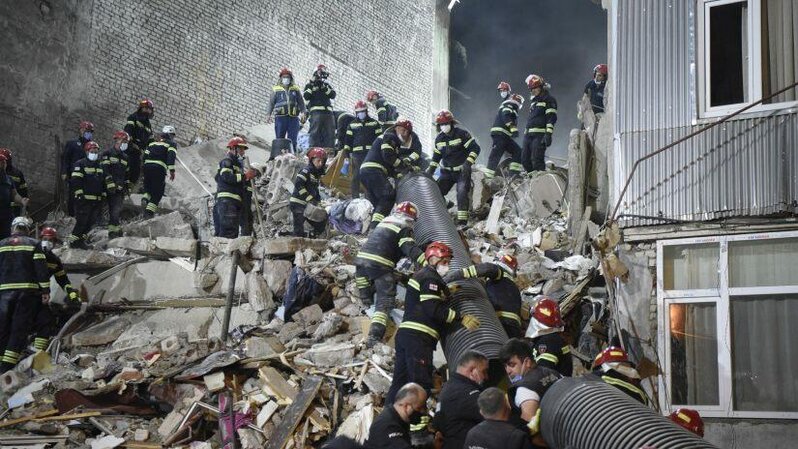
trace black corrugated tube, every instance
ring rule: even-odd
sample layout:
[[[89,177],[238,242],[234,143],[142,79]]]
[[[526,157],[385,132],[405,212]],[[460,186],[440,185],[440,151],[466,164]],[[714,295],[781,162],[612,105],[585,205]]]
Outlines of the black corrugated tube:
[[[451,373],[456,367],[456,363],[462,353],[470,349],[478,350],[487,356],[495,367],[500,348],[509,339],[497,317],[483,286],[479,281],[471,279],[458,282],[459,288],[453,295],[453,305],[455,310],[461,314],[472,314],[480,320],[480,327],[473,331],[469,331],[460,326],[453,326],[443,337],[442,345]],[[417,173],[403,177],[397,187],[397,202],[410,201],[417,205],[419,213],[414,229],[415,239],[420,245],[436,241],[444,242],[452,248],[453,254],[451,269],[459,269],[467,267],[472,264],[469,254],[447,210],[445,201],[435,181],[427,175]],[[495,370],[498,375],[504,375],[503,371],[499,365]]]
[[[549,447],[555,449],[638,449],[644,446],[651,446],[660,449],[699,449],[716,447],[627,396],[616,388],[599,381],[592,381],[581,378],[563,378],[555,383],[545,394],[541,403],[541,432]]]

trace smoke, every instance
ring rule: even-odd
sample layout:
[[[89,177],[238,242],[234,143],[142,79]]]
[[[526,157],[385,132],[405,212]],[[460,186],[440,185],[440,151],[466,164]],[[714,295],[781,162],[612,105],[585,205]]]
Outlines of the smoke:
[[[450,66],[451,106],[455,117],[476,137],[482,149],[481,162],[486,162],[491,146],[490,129],[501,101],[496,90],[497,84],[503,80],[510,83],[514,92],[522,94],[527,100],[519,117],[519,130],[522,134],[528,114],[529,91],[523,82],[528,74],[535,73],[544,77],[551,86],[550,92],[558,101],[558,119],[552,145],[547,152],[547,157],[567,159],[568,137],[570,130],[581,126],[576,117],[576,104],[582,96],[585,85],[592,77],[592,69],[596,64],[608,62],[606,12],[598,5],[590,0],[464,0],[453,8],[451,15],[451,39]],[[564,160],[553,159],[560,165]]]

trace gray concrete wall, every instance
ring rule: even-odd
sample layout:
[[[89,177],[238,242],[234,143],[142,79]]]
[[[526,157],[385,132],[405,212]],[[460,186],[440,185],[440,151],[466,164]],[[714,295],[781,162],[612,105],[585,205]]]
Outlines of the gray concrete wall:
[[[123,0],[23,0],[0,3],[0,81],[0,146],[10,146],[40,196],[48,196],[56,184],[56,156],[65,141],[74,137],[80,119],[92,120],[98,127],[96,135],[103,147],[109,143],[111,131],[120,128],[140,97],[150,97],[157,107],[153,126],[176,125],[179,142],[186,143],[195,137],[214,138],[261,123],[280,66],[290,66],[303,86],[318,63],[326,63],[332,75],[330,81],[338,92],[337,108],[348,109],[371,88],[379,90],[398,106],[400,113],[414,121],[425,144],[431,137],[431,114],[444,103],[434,86],[446,85],[447,73],[435,69],[435,55],[448,51],[435,28],[449,22],[435,13],[439,0],[398,0],[388,4],[350,0],[311,0],[300,2],[289,0],[145,0],[132,2]]]

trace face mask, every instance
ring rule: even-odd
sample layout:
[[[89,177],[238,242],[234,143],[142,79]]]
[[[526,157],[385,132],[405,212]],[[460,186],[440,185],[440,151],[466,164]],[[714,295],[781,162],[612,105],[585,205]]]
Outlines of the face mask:
[[[291,81],[291,78],[287,77],[283,77],[282,79],[282,83],[285,87],[286,86],[290,85]]]
[[[501,91],[500,94],[501,98],[504,99],[508,97],[509,96],[509,92],[507,91]]]
[[[119,150],[125,152],[128,147],[128,143],[124,142],[120,144]]]
[[[83,134],[83,139],[87,141],[88,141],[92,140],[93,136],[93,133],[90,131],[85,131]]]
[[[357,118],[360,120],[364,120],[366,117],[366,112],[358,112],[357,114]]]
[[[96,161],[98,159],[99,155],[98,153],[88,153],[87,156],[88,160],[92,161]]]
[[[46,250],[52,250],[53,246],[53,242],[45,240],[46,241],[42,241],[41,244],[42,248]]]
[[[511,383],[514,384],[521,381],[523,378],[523,376],[519,374],[519,375],[512,376],[510,379]]]
[[[451,125],[449,124],[445,124],[440,126],[440,128],[443,133],[449,133],[451,130]]]
[[[447,265],[442,265],[440,264],[436,266],[436,270],[439,275],[443,277],[444,276],[449,272],[450,267],[447,263]]]

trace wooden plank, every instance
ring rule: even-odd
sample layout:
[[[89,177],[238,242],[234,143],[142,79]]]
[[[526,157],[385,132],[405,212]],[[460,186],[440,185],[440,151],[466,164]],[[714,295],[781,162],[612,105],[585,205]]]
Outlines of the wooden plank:
[[[265,449],[283,449],[300,423],[310,405],[316,397],[320,388],[322,381],[322,377],[309,377],[305,381],[293,402],[287,409],[284,415],[280,426],[266,444]]]
[[[36,421],[39,422],[62,421],[67,420],[86,418],[90,417],[99,416],[103,413],[99,411],[93,411],[91,412],[79,413],[75,414],[54,416],[42,418],[37,418]]]
[[[18,418],[10,420],[0,423],[0,428],[3,428],[26,422],[31,421],[35,419],[43,418],[56,415],[60,412],[56,409],[54,409],[35,415],[31,415],[26,417]]]
[[[275,368],[268,366],[260,367],[259,376],[263,385],[268,391],[271,394],[278,397],[278,399],[289,402],[293,401],[297,395],[297,391],[289,384]]]
[[[499,221],[501,213],[504,203],[506,193],[502,193],[504,194],[494,196],[488,216],[486,222],[486,233],[496,235],[499,231]]]

